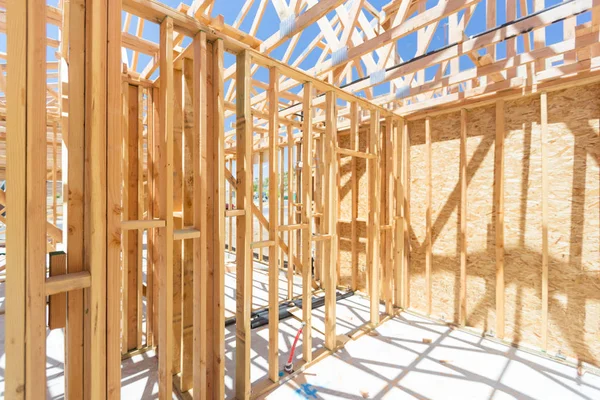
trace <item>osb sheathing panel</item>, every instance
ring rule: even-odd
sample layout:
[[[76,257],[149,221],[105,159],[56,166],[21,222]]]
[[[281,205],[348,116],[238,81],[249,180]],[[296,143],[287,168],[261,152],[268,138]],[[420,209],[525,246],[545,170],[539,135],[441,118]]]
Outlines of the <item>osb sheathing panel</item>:
[[[352,172],[352,157],[340,157],[339,171],[340,175],[339,207],[339,229],[340,271],[339,284],[343,286],[351,286],[352,280],[352,230],[351,226],[352,208],[352,186],[351,182]],[[366,172],[366,159],[356,158],[356,174],[358,190],[357,248],[358,264],[357,289],[366,291],[366,254],[367,232],[366,223],[368,216],[368,176]],[[368,126],[359,128],[359,151],[366,151]],[[349,131],[339,131],[338,142],[340,147],[351,148]]]
[[[409,282],[410,298],[409,307],[425,313],[427,309],[425,269],[425,249],[426,223],[425,219],[426,213],[425,197],[426,191],[425,179],[426,175],[425,164],[425,125],[423,120],[409,122],[408,129],[410,144],[410,225],[409,229],[410,235],[410,254],[409,271],[410,277]]]
[[[460,204],[460,188],[459,184],[460,162],[460,112],[435,117],[430,120],[432,148],[431,164],[432,204],[431,214],[432,220],[432,315],[450,321],[458,321],[460,277],[460,252],[458,239],[459,225],[458,213]]]
[[[599,365],[600,361],[600,243],[599,235],[600,227],[599,183],[600,179],[599,163],[600,153],[599,123],[600,113],[600,84],[577,87],[554,93],[548,93],[548,135],[549,197],[548,201],[549,213],[549,328],[548,347],[551,352],[559,350],[565,354]]]
[[[540,101],[538,96],[532,96],[505,103],[505,133],[504,155],[505,193],[504,197],[505,247],[505,340],[517,343],[522,341],[535,346],[541,346],[541,336],[540,332],[542,311],[541,292],[542,277],[541,250],[542,243],[541,208],[542,189],[541,180]]]
[[[600,132],[600,84],[573,88],[548,94],[548,135],[549,219],[549,304],[548,351],[552,354],[560,350],[563,354],[598,365],[600,361]],[[542,271],[542,194],[540,102],[539,95],[506,102],[505,107],[504,192],[505,235],[505,340],[541,347],[542,306],[541,297]],[[494,105],[467,111],[467,325],[484,330],[495,329],[495,227],[493,201],[494,184],[495,108]],[[459,150],[453,139],[460,131],[459,113],[452,113],[431,119],[432,137],[432,238],[433,242],[432,289],[432,310],[434,315],[456,316],[456,287],[450,268],[458,268],[456,234],[459,215],[451,204],[454,193],[448,191],[459,183],[456,175]],[[425,236],[425,177],[424,120],[410,122],[411,160],[411,307],[426,312],[424,268],[425,260],[423,244]]]
[[[496,275],[495,258],[495,229],[493,213],[495,127],[495,106],[489,106],[468,111],[467,117],[467,141],[466,145],[467,171],[467,310],[467,325],[473,327],[484,330],[492,329],[495,325],[495,279]]]

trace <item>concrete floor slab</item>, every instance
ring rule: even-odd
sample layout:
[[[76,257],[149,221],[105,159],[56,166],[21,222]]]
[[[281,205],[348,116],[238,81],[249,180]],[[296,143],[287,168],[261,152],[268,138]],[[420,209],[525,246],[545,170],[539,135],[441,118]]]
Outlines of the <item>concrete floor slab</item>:
[[[403,313],[376,328],[376,334],[364,335],[355,341],[349,341],[344,348],[307,369],[294,378],[262,398],[269,399],[414,399],[558,399],[600,399],[600,377],[589,373],[581,377],[574,368],[531,353],[462,331],[410,314]],[[432,343],[424,343],[422,339],[430,339]]]

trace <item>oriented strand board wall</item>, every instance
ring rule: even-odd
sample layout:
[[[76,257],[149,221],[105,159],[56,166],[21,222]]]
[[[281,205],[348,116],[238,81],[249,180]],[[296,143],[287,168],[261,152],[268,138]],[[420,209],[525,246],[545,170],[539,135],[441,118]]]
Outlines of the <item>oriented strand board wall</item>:
[[[532,96],[505,103],[505,137],[504,152],[505,194],[504,198],[505,232],[505,339],[517,343],[523,341],[536,346],[541,346],[541,338],[540,334],[542,305],[541,301],[542,269],[541,246],[542,246],[541,203],[542,196],[541,153],[540,100],[538,96]]]
[[[351,286],[352,280],[352,245],[351,241],[352,235],[351,223],[352,211],[352,188],[351,184],[352,170],[352,157],[340,157],[340,168],[339,217],[340,221],[339,226],[340,273],[339,284],[343,286]],[[358,213],[357,224],[358,240],[357,244],[358,262],[358,274],[357,281],[358,289],[364,291],[366,287],[366,250],[367,234],[366,223],[368,216],[368,193],[366,189],[368,185],[368,176],[366,172],[366,159],[356,158],[356,164],[358,191]],[[368,131],[368,126],[359,128],[359,151],[366,151],[366,142]],[[349,130],[339,132],[338,141],[340,147],[351,148]]]
[[[458,246],[460,193],[459,179],[460,165],[460,112],[455,112],[430,119],[432,149],[431,172],[432,198],[432,295],[432,315],[450,321],[458,321],[460,277],[460,250]]]
[[[427,310],[425,267],[426,206],[425,201],[426,192],[425,179],[426,175],[425,166],[425,125],[423,119],[415,122],[410,122],[408,127],[410,146],[410,218],[410,254],[409,269],[410,279],[409,283],[410,297],[409,307],[423,312]]]
[[[559,352],[600,366],[600,84],[572,88],[548,94],[548,135],[546,140],[548,159],[549,195],[548,199],[549,271],[548,353]],[[504,186],[505,242],[505,340],[541,347],[542,317],[542,192],[540,98],[537,95],[505,102]],[[494,194],[495,105],[467,110],[467,325],[483,330],[496,330],[496,290]],[[433,241],[432,298],[433,316],[456,317],[458,305],[456,300],[458,259],[458,216],[454,203],[458,203],[459,193],[457,172],[459,153],[457,137],[460,131],[459,113],[451,113],[432,118],[432,237]],[[411,154],[410,221],[411,225],[410,286],[411,307],[426,312],[425,285],[425,255],[423,245],[425,234],[425,175],[424,120],[410,122]]]
[[[599,128],[600,108],[600,84],[577,87],[554,93],[548,93],[548,115],[549,123],[548,142],[549,187],[549,330],[548,347],[551,352],[561,350],[564,354],[578,356],[581,360],[600,365],[600,218],[599,191],[600,173],[599,169],[600,147]]]
[[[495,106],[489,106],[472,110],[467,113],[467,141],[466,145],[467,157],[467,290],[467,325],[473,327],[487,331],[495,328],[495,278],[496,274],[495,259],[495,228],[493,214],[495,127]]]

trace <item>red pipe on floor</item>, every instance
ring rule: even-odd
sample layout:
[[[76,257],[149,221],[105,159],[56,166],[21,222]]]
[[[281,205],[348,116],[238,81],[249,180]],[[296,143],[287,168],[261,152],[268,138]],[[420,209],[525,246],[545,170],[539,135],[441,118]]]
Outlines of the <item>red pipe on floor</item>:
[[[293,361],[295,350],[297,343],[305,325],[305,323],[303,322],[296,335],[292,346],[288,360],[284,368],[284,371],[288,373],[292,373],[293,371]]]

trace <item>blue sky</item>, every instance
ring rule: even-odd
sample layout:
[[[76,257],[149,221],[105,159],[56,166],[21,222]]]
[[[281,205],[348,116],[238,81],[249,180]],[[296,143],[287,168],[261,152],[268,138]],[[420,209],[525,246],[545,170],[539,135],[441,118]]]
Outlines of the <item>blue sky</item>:
[[[215,0],[215,6],[212,12],[213,17],[222,13],[226,23],[231,24],[235,21],[239,11],[245,2],[241,0]],[[269,1],[260,26],[256,36],[263,41],[279,29],[279,19],[271,2]],[[469,24],[466,29],[466,35],[471,36],[485,31],[485,1],[477,6]],[[415,55],[417,43],[417,35],[415,33],[405,37],[398,42],[398,52],[404,60],[409,60]],[[292,54],[291,61],[300,55],[319,31],[318,25],[314,24],[303,31],[295,50]],[[448,43],[447,34],[448,22],[446,18],[440,22],[428,50],[428,52],[442,47]],[[545,29],[547,44],[563,41],[563,25],[561,21]],[[245,31],[249,30],[260,1],[256,0],[240,28]],[[144,30],[144,37],[154,41],[158,41],[158,25],[146,23]],[[496,13],[499,26],[506,22],[506,9],[505,2],[498,1]],[[319,56],[319,51],[313,51],[300,66],[303,69],[310,69],[316,62]],[[473,64],[466,55],[460,58],[460,70],[472,68]],[[279,60],[283,55],[287,47],[287,42],[270,54]],[[375,95],[389,93],[389,85],[383,84],[373,89]],[[506,50],[504,44],[499,44],[497,48],[497,58],[505,58]],[[372,0],[371,4],[379,9],[390,0]],[[431,67],[426,72],[426,79],[431,79],[437,71],[437,67]],[[162,0],[166,4],[175,8],[181,2],[178,0]],[[517,52],[523,52],[523,37],[517,39]],[[578,23],[589,21],[589,12],[578,17]],[[545,5],[549,7],[562,2],[559,0],[546,0]],[[234,56],[228,55],[225,61],[227,67],[234,62]],[[430,0],[426,2],[428,9],[438,4],[438,0]],[[257,78],[267,80],[266,70],[258,73]],[[140,60],[140,70],[147,61],[148,57],[142,56]],[[136,23],[134,19],[129,30],[134,33]],[[533,0],[527,0],[529,10],[533,9]],[[521,16],[521,12],[517,3],[517,17]],[[332,12],[328,16],[331,20],[336,12]],[[191,0],[186,0],[185,3],[191,4]],[[354,74],[353,79],[357,79],[358,75]],[[464,11],[458,15],[463,16]],[[184,44],[190,43],[188,39]]]
[[[243,0],[215,0],[215,5],[212,11],[212,17],[222,14],[227,24],[233,24],[244,2]],[[256,36],[263,41],[279,29],[279,18],[270,0],[268,4]],[[485,31],[485,2],[481,2],[476,8],[470,22],[466,28],[466,35],[471,36]],[[413,33],[401,39],[398,43],[397,50],[403,60],[409,60],[415,55],[417,44],[417,34]],[[291,57],[291,61],[302,53],[319,31],[318,25],[314,24],[304,30],[294,52]],[[447,31],[447,18],[440,22],[435,33],[428,51],[438,49],[448,44]],[[553,44],[563,40],[563,22],[558,22],[546,28],[546,44]],[[154,42],[159,43],[159,25],[145,21],[143,37]],[[313,50],[299,66],[303,69],[309,69],[314,66],[321,52]],[[240,28],[245,31],[249,30],[260,1],[256,0]],[[496,13],[498,26],[506,22],[506,3],[498,0]],[[390,89],[389,84],[381,84],[373,88],[374,96],[389,93]],[[474,67],[468,56],[461,56],[460,61],[460,71]],[[288,41],[270,53],[273,57],[280,59],[286,50]],[[48,37],[59,39],[58,27],[48,24],[47,29]],[[139,54],[138,72],[151,60],[148,56]],[[506,54],[506,46],[500,43],[497,47],[497,58],[504,58]],[[427,69],[425,74],[426,80],[431,79],[437,71],[438,67],[434,66]],[[268,72],[264,68],[255,75],[257,79],[268,81]],[[56,61],[55,49],[47,47],[47,61]],[[590,20],[590,12],[579,15],[576,21],[580,24]],[[6,52],[6,34],[0,34],[0,51]],[[390,0],[371,0],[371,4],[379,9]],[[162,0],[166,5],[176,8],[182,0]],[[230,66],[235,60],[235,56],[226,53],[225,62],[226,67]],[[517,42],[517,53],[523,52],[523,37],[518,37]],[[137,17],[132,18],[129,33],[135,33],[137,22]],[[558,4],[562,0],[546,0],[544,6],[549,7]],[[434,7],[441,0],[428,0],[426,8]],[[48,0],[48,4],[57,6],[59,0]],[[530,11],[533,7],[533,0],[526,0]],[[517,18],[522,15],[517,3]],[[328,16],[330,21],[335,14],[334,10]],[[183,45],[189,44],[191,40],[187,37]],[[283,161],[287,163],[287,149]],[[192,0],[183,0],[187,4],[191,4]],[[226,124],[226,130],[229,130],[229,120]],[[355,72],[353,80],[358,78]],[[128,55],[131,61],[131,50]],[[458,16],[464,15],[464,10]],[[258,172],[255,167],[255,177]],[[157,70],[154,76],[159,75]],[[57,80],[53,78],[50,82]]]
[[[241,0],[215,0],[212,16],[223,15],[226,23],[233,24],[241,8],[245,2]],[[259,39],[264,40],[276,32],[279,28],[279,19],[271,2],[269,0],[263,18],[257,33]],[[477,6],[469,24],[466,29],[466,35],[471,36],[485,31],[485,1]],[[418,36],[414,33],[401,39],[398,43],[397,50],[403,60],[409,60],[415,55]],[[298,45],[292,54],[291,61],[300,55],[319,31],[318,24],[313,24],[302,32]],[[428,50],[431,51],[442,47],[448,43],[447,34],[447,18],[440,22]],[[547,44],[563,41],[563,22],[558,22],[546,28],[546,38]],[[144,38],[157,42],[159,37],[159,26],[146,21],[143,34]],[[260,2],[256,0],[240,28],[244,31],[248,31]],[[319,56],[319,51],[312,51],[300,66],[303,69],[309,69],[314,66]],[[505,2],[498,1],[497,8],[497,21],[499,25],[506,22]],[[382,84],[374,87],[374,96],[390,92],[389,84]],[[461,56],[460,61],[460,71],[471,68],[473,64],[467,56]],[[271,53],[273,57],[280,59],[287,48],[286,42]],[[48,24],[47,28],[49,37],[58,39],[58,27]],[[140,72],[150,60],[148,56],[140,54],[138,68]],[[505,58],[506,50],[504,44],[498,44],[497,49],[497,58]],[[426,80],[431,79],[437,71],[437,67],[431,67],[426,70]],[[390,0],[371,0],[371,4],[379,9]],[[6,35],[0,35],[0,51],[6,52]],[[55,49],[49,47],[47,53],[49,61],[56,61]],[[578,23],[590,21],[590,12],[578,16]],[[181,0],[162,0],[166,5],[176,8]],[[263,69],[257,73],[256,78],[267,81],[267,70]],[[226,67],[232,64],[236,59],[233,55],[227,54],[225,61]],[[130,33],[134,33],[137,25],[137,17],[133,17],[130,27]],[[519,37],[517,41],[517,52],[523,52],[523,38]],[[545,5],[549,7],[562,2],[559,0],[546,0]],[[438,0],[430,0],[426,2],[428,9],[438,4]],[[48,4],[56,6],[59,0],[49,0]],[[533,5],[533,0],[526,0],[531,11]],[[517,1],[517,17],[521,16]],[[328,16],[331,20],[336,12],[332,12]],[[183,44],[188,45],[190,41],[188,37]],[[193,0],[183,0],[189,5]],[[353,80],[359,77],[354,73]],[[131,60],[131,50],[128,56]],[[458,15],[463,16],[464,11]]]

